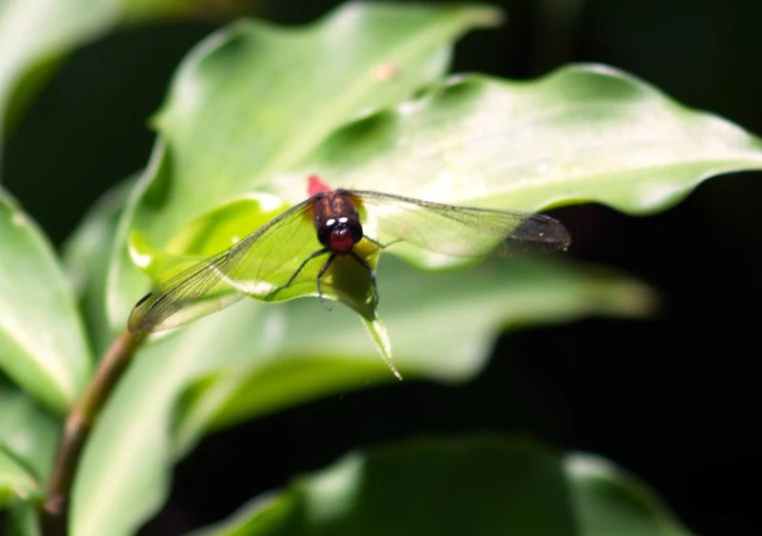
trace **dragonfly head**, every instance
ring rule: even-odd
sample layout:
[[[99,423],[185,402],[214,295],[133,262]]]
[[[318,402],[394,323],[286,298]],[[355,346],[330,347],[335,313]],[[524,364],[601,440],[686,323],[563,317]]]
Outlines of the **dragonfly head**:
[[[361,224],[357,219],[345,216],[335,218],[329,218],[322,222],[318,230],[318,238],[321,244],[334,253],[345,255],[349,253],[357,242],[361,240],[363,236],[363,232]]]

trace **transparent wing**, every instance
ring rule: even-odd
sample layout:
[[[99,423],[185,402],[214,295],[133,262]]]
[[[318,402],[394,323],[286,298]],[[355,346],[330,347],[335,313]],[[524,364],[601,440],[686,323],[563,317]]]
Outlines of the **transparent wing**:
[[[246,295],[265,297],[286,284],[306,258],[321,248],[312,223],[312,209],[314,201],[310,198],[286,211],[234,246],[184,271],[155,288],[137,303],[130,316],[128,327],[132,332],[146,332],[171,328],[224,308]],[[383,245],[404,241],[433,252],[456,257],[480,257],[495,253],[504,255],[520,252],[552,251],[568,247],[571,238],[561,223],[551,217],[498,210],[448,205],[377,192],[351,190],[352,198],[365,209],[366,217],[363,223],[370,237]],[[314,275],[305,269],[291,284],[294,289],[303,284],[314,286]]]
[[[455,257],[476,258],[493,254],[506,255],[522,252],[547,252],[566,249],[571,241],[569,233],[559,221],[547,216],[482,208],[448,205],[377,192],[351,190],[367,213],[367,231],[369,236],[384,246],[398,241],[407,242],[433,252]]]
[[[234,246],[182,272],[156,287],[137,303],[129,317],[128,328],[134,332],[148,332],[172,328],[222,309],[248,295],[264,297],[283,286],[291,277],[305,258],[321,247],[318,243],[311,218],[312,199],[308,199],[284,212]],[[292,285],[301,282],[299,278]]]

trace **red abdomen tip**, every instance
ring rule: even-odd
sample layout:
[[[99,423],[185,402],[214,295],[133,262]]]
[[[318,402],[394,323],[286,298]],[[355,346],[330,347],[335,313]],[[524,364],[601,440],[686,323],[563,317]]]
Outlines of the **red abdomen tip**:
[[[321,180],[318,176],[313,174],[308,177],[308,189],[307,187],[308,196],[311,197],[321,192],[329,192],[333,190]]]

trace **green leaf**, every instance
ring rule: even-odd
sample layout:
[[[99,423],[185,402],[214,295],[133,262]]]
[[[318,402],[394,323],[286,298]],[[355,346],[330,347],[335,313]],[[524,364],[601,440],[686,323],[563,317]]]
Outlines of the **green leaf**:
[[[452,80],[413,103],[370,115],[338,130],[307,159],[302,170],[280,176],[276,186],[296,192],[309,172],[318,171],[322,176],[335,178],[334,186],[353,187],[388,191],[464,204],[476,204],[534,210],[550,203],[587,199],[607,203],[634,213],[650,212],[670,205],[710,174],[759,166],[762,161],[759,142],[739,128],[710,115],[684,109],[646,85],[622,73],[598,66],[575,66],[533,82],[510,83],[476,76]],[[418,265],[434,268],[462,264],[462,260],[448,259],[397,243],[384,252],[401,254]],[[452,297],[453,303],[467,302],[472,294],[456,284],[460,292]],[[306,281],[314,279],[317,266],[303,270]],[[196,227],[197,234],[216,235],[212,224],[203,232]],[[306,295],[315,292],[313,287],[293,290]],[[459,325],[444,319],[438,325]],[[422,178],[422,169],[431,176]]]
[[[167,492],[170,466],[173,461],[170,431],[178,398],[187,385],[225,367],[239,367],[260,349],[267,355],[267,347],[276,336],[270,332],[275,317],[261,314],[265,306],[247,299],[218,314],[202,319],[194,325],[194,329],[170,334],[142,350],[135,358],[101,414],[85,448],[74,485],[70,521],[70,533],[82,536],[107,534],[111,536],[130,535],[160,506]]]
[[[299,300],[275,307],[247,299],[218,314],[201,319],[193,327],[165,335],[139,353],[101,415],[86,448],[74,490],[70,531],[78,535],[102,534],[107,526],[110,535],[128,534],[158,508],[167,492],[171,463],[197,441],[216,416],[216,426],[254,414],[261,414],[340,390],[362,387],[378,382],[396,380],[376,354],[362,326],[346,308],[337,307],[329,313],[315,300]],[[456,274],[436,274],[428,278],[397,262],[382,265],[381,283],[389,282],[389,308],[398,300],[405,316],[389,309],[390,331],[399,350],[397,362],[405,374],[455,380],[475,374],[483,364],[496,328],[513,322],[562,321],[590,313],[643,315],[651,296],[646,288],[599,271],[547,266],[526,261],[505,271],[486,266],[456,281],[474,293],[473,301],[456,307],[446,294],[455,291]],[[444,329],[425,339],[432,351],[422,353],[421,339],[451,312],[454,320],[461,330],[452,330],[452,339],[443,339]],[[195,394],[191,407],[178,406],[188,386],[201,381],[210,382],[211,390]],[[410,303],[416,302],[420,312],[436,310],[433,296],[426,303],[420,299],[433,291],[446,292],[438,307],[448,307],[432,317],[427,314],[416,315]],[[241,398],[242,380],[256,386],[256,395]],[[502,280],[512,281],[513,287],[500,292]],[[180,429],[171,433],[179,417]],[[482,327],[481,319],[493,315]]]
[[[108,321],[105,308],[107,280],[111,252],[120,216],[130,190],[134,187],[137,177],[131,177],[104,193],[83,218],[79,225],[63,245],[63,261],[67,274],[79,303],[93,348],[99,356],[106,350],[117,334]]]
[[[522,258],[484,264],[466,272],[426,274],[412,269],[389,256],[381,265],[378,276],[382,296],[381,309],[394,349],[394,362],[406,379],[426,378],[444,382],[462,382],[473,378],[484,367],[498,332],[536,324],[565,322],[589,315],[642,316],[651,312],[655,301],[652,292],[645,286],[608,270]],[[180,413],[177,436],[180,450],[186,449],[207,428],[226,426],[253,416],[260,416],[331,393],[363,388],[376,383],[394,381],[394,377],[374,352],[365,332],[349,310],[338,307],[327,313],[315,300],[297,300],[289,304],[276,323],[283,333],[271,359],[264,349],[252,349],[252,358],[242,366],[218,371],[213,378],[198,385]]]
[[[41,497],[41,491],[38,482],[15,456],[2,446],[0,446],[0,509],[6,507],[16,500],[27,501]]]
[[[686,536],[689,532],[677,522],[668,510],[646,485],[606,460],[599,457],[585,454],[576,454],[567,457],[565,466],[571,477],[571,489],[575,502],[580,526],[584,535],[603,536],[614,534],[625,536],[649,536],[653,535],[676,536]]]
[[[277,177],[276,183],[283,192],[298,192],[307,174],[318,173],[334,187],[374,190],[461,205],[476,205],[531,212],[552,206],[591,201],[606,204],[631,214],[649,214],[676,204],[703,180],[721,173],[762,168],[762,142],[735,125],[711,115],[689,109],[673,101],[654,88],[621,71],[598,65],[573,65],[532,81],[513,82],[477,75],[454,77],[417,99],[390,110],[381,110],[339,129],[296,168]],[[405,244],[393,245],[387,252],[402,255],[422,267],[437,268],[462,264]]]
[[[425,93],[410,106],[397,105],[415,91],[433,85],[444,72],[450,40],[468,28],[494,19],[494,10],[463,7],[442,9],[353,4],[306,28],[285,30],[254,22],[239,24],[210,38],[188,57],[156,122],[161,133],[149,167],[131,197],[115,238],[107,296],[109,321],[115,329],[122,327],[131,307],[148,286],[148,278],[135,269],[125,247],[131,234],[143,251],[190,255],[196,245],[185,238],[208,235],[210,244],[229,244],[232,237],[254,231],[244,225],[215,229],[225,218],[215,218],[251,195],[274,194],[284,207],[304,199],[307,171],[320,173],[332,186],[356,186],[426,198],[531,211],[552,204],[595,198],[635,212],[654,211],[671,203],[712,173],[759,166],[759,143],[727,122],[684,109],[643,83],[604,67],[573,67],[536,81],[512,83],[475,77],[452,81]],[[76,535],[129,534],[155,510],[166,494],[170,463],[207,428],[356,385],[363,379],[393,381],[352,315],[338,307],[329,316],[314,299],[273,308],[247,299],[180,332],[168,334],[141,352],[94,429],[75,484],[70,530]],[[511,268],[495,268],[495,279],[481,287],[463,282],[464,274],[436,275],[459,281],[432,289],[442,293],[442,316],[418,294],[381,262],[382,309],[404,373],[442,379],[466,378],[480,368],[495,332],[505,324],[558,321],[598,312],[642,314],[648,309],[649,291],[621,279],[560,268],[554,276],[530,261],[525,265],[537,278],[565,282],[567,291],[549,284],[547,294],[514,289],[525,303],[512,314]],[[428,355],[420,338],[434,330],[427,343],[449,331],[475,334]],[[256,382],[258,394],[239,400],[241,380]],[[188,407],[178,406],[189,385],[201,382]],[[407,308],[396,315],[385,307],[397,300]],[[180,427],[175,437],[169,432],[180,409]],[[418,313],[419,302],[428,305],[431,318]],[[489,311],[475,323],[472,315],[484,307]],[[171,251],[178,244],[188,244],[188,251]]]
[[[59,422],[43,410],[27,395],[0,378],[0,457],[10,457],[12,465],[17,467],[6,474],[0,467],[0,481],[7,477],[9,482],[0,483],[0,497],[0,504],[10,498],[6,524],[7,528],[0,523],[0,533],[12,536],[36,536],[40,534],[37,522],[37,501],[40,497],[40,484],[45,482],[50,472],[59,435]]]
[[[327,469],[296,479],[286,490],[256,499],[227,521],[191,534],[195,536],[316,535],[408,535],[435,534],[444,536],[469,534],[490,535],[519,534],[527,536],[688,536],[688,532],[664,509],[644,486],[606,462],[577,455],[564,456],[532,442],[490,438],[471,438],[458,440],[426,440],[350,454]],[[590,493],[592,479],[598,491]]]
[[[294,166],[340,125],[370,110],[392,105],[443,75],[450,55],[450,41],[472,27],[494,24],[500,17],[495,9],[474,5],[441,6],[364,4],[345,5],[319,22],[298,30],[277,28],[261,22],[241,22],[211,37],[188,56],[175,79],[169,97],[155,121],[162,138],[154,152],[152,162],[132,198],[115,245],[108,297],[109,315],[114,326],[123,326],[131,306],[148,286],[146,278],[136,271],[123,245],[130,233],[140,232],[152,246],[164,250],[196,217],[255,190],[283,193],[273,181],[276,174]],[[283,199],[290,202],[299,200],[307,187],[305,182]]]
[[[647,85],[613,69],[597,66],[572,66],[532,82],[508,82],[477,76],[455,78],[416,100],[393,109],[376,112],[339,129],[291,171],[280,173],[271,179],[271,188],[278,189],[285,200],[304,187],[306,175],[316,172],[335,186],[372,190],[456,203],[533,211],[552,204],[586,201],[605,203],[633,213],[650,213],[674,204],[705,178],[719,173],[758,168],[762,165],[762,143],[741,129],[718,118],[681,107]],[[292,274],[318,245],[314,237],[308,244],[310,227],[305,221],[303,230],[285,233],[296,238],[296,245],[282,253],[292,262],[284,265],[268,243],[251,255],[266,268],[270,260]],[[385,250],[402,256],[422,267],[439,268],[463,265],[463,259],[446,258],[402,242]],[[314,282],[321,264],[315,261],[300,272],[294,288],[284,289],[288,297],[315,295]],[[344,300],[368,319],[363,300]],[[214,235],[217,230],[210,226],[206,233]],[[238,229],[236,235],[246,235],[246,230]]]
[[[40,536],[42,533],[39,525],[38,506],[32,502],[16,502],[9,507],[7,523],[7,529],[3,534],[9,536]]]
[[[62,413],[76,397],[90,373],[91,357],[69,285],[48,242],[30,219],[6,196],[0,192],[0,241],[3,245],[3,253],[0,257],[0,367],[23,388],[47,406]]]
[[[62,0],[51,1],[4,0],[0,6],[0,136],[15,124],[39,89],[66,55],[77,47],[114,29],[119,23],[142,21],[164,17],[193,14],[187,3],[174,0]]]
[[[60,58],[74,47],[94,37],[114,24],[118,16],[119,2],[115,0],[61,0],[41,3],[24,0],[6,0],[0,9],[0,123],[4,132],[9,123],[14,123]]]
[[[24,463],[34,475],[37,480],[44,482],[50,472],[59,435],[59,422],[43,410],[26,394],[0,379],[0,408],[2,408],[2,419],[0,419],[0,445]]]

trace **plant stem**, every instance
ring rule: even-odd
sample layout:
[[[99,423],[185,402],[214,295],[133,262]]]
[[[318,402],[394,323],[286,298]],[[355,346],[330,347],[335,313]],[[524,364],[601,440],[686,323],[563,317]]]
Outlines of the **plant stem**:
[[[93,424],[113,390],[125,371],[134,353],[144,339],[143,335],[125,331],[116,338],[101,360],[94,376],[86,387],[84,392],[71,409],[66,419],[64,430],[49,484],[45,502],[42,506],[41,515],[44,536],[62,536],[66,534],[69,497],[75,473],[83,448]]]

